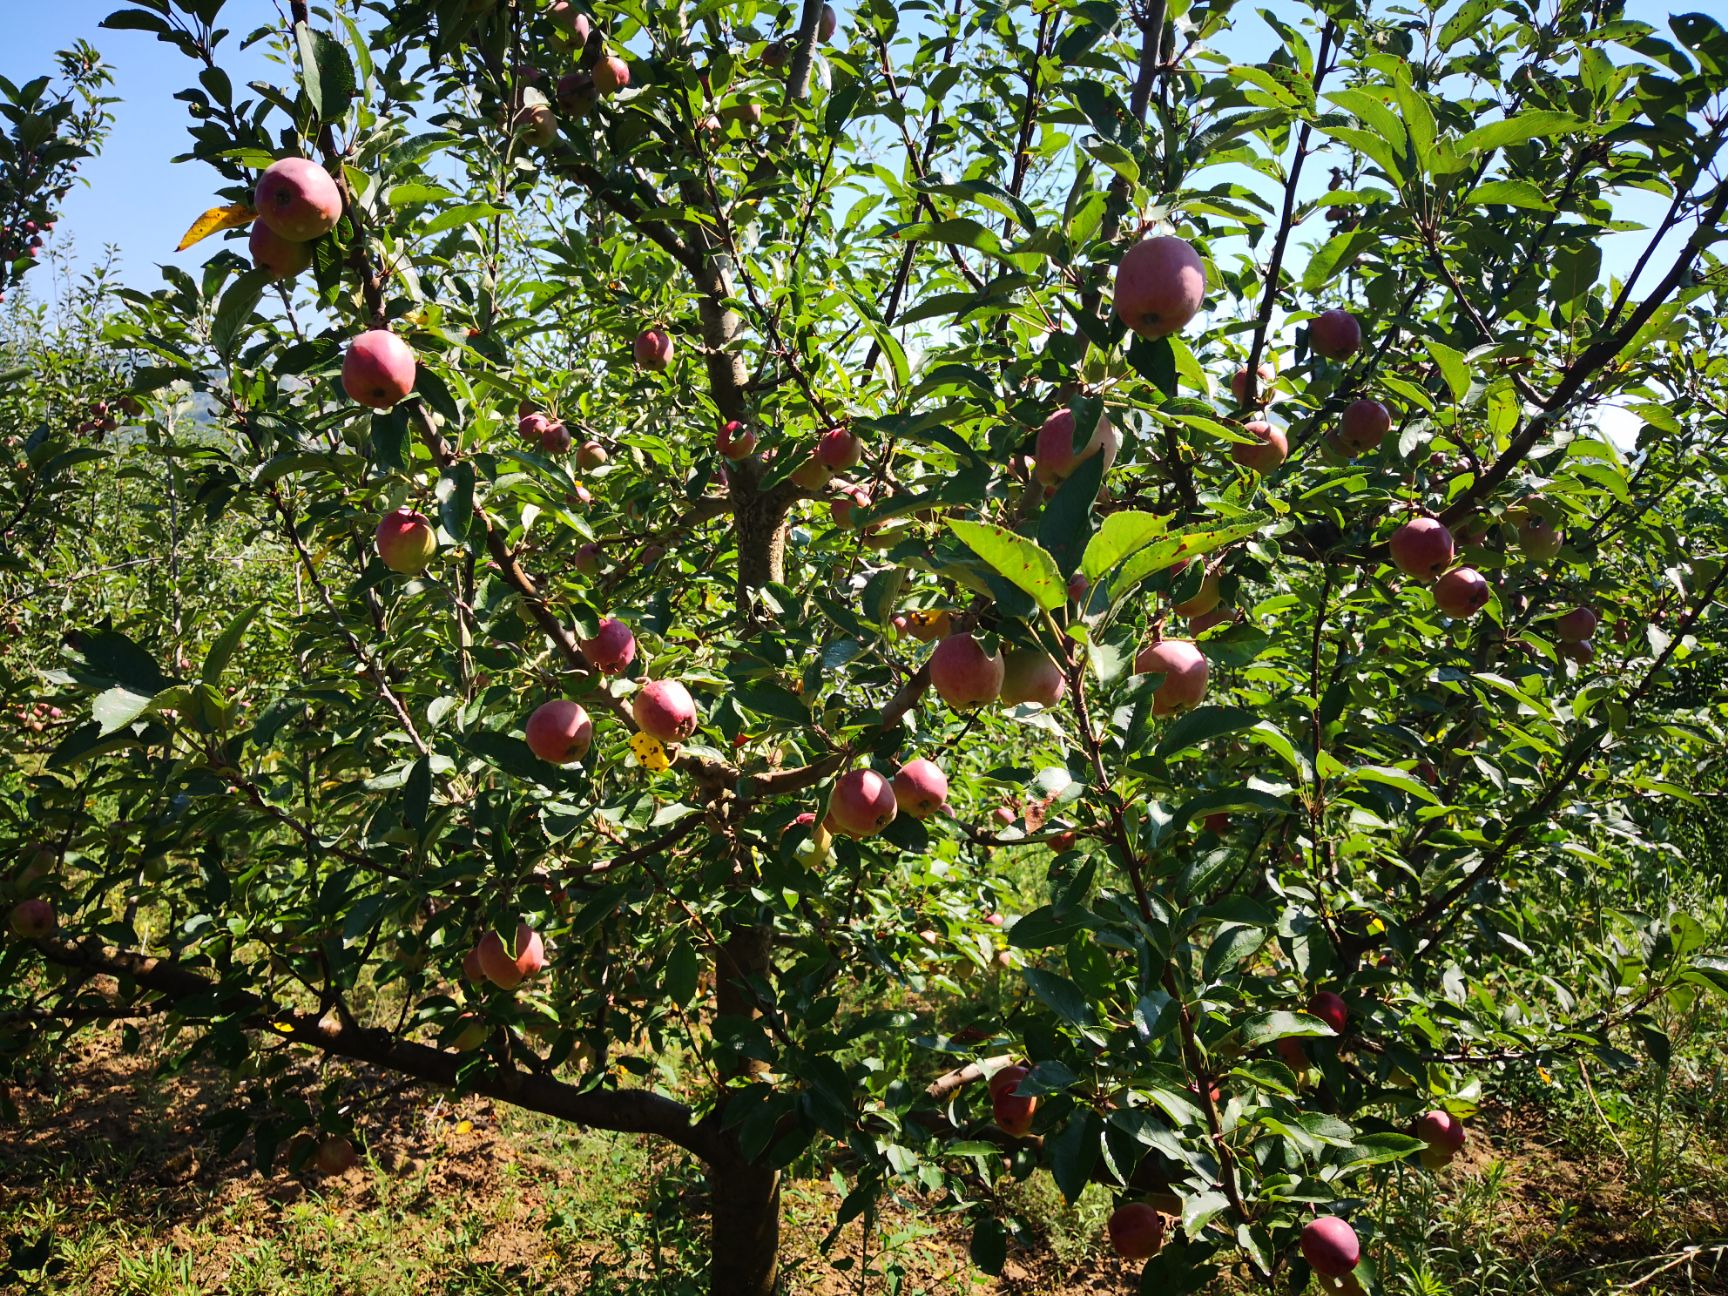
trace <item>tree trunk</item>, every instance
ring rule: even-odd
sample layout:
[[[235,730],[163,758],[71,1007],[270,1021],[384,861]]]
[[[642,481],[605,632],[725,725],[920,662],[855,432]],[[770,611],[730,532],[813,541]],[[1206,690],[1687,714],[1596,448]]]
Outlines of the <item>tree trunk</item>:
[[[711,1296],[774,1296],[778,1290],[778,1263],[780,1220],[780,1177],[778,1171],[735,1158],[710,1166],[712,1239]]]

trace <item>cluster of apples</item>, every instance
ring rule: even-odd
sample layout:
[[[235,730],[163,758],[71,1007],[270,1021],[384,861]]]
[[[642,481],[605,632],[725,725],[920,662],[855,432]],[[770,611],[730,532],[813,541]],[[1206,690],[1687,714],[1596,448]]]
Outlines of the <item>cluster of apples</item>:
[[[525,742],[535,756],[561,766],[582,760],[592,747],[593,722],[582,704],[566,699],[555,699],[539,705],[525,723]],[[698,725],[696,705],[686,686],[675,680],[649,679],[640,685],[631,701],[631,716],[639,731],[669,746],[689,738]],[[619,675],[631,665],[637,653],[634,634],[624,622],[608,617],[599,622],[594,637],[577,641],[587,665],[602,675]]]
[[[948,778],[939,766],[926,758],[916,758],[901,766],[891,781],[869,767],[847,771],[836,780],[830,793],[824,826],[828,831],[858,839],[875,835],[890,825],[901,810],[920,821],[947,810]]]

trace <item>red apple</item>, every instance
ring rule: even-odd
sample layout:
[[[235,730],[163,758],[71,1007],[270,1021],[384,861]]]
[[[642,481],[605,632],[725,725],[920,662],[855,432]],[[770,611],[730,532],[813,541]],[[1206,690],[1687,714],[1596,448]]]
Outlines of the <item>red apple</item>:
[[[1121,259],[1116,275],[1114,309],[1131,330],[1144,337],[1158,339],[1181,330],[1196,316],[1205,300],[1206,274],[1202,260],[1189,242],[1173,236],[1159,236],[1136,243]]]
[[[1360,325],[1352,314],[1342,309],[1334,308],[1321,313],[1309,322],[1309,343],[1312,350],[1321,357],[1335,361],[1347,358],[1360,348],[1362,337]]]
[[[1204,576],[1200,587],[1195,594],[1182,602],[1174,604],[1172,610],[1177,614],[1185,618],[1191,619],[1203,616],[1211,612],[1219,605],[1221,595],[1219,578],[1217,572],[1207,572]]]
[[[1416,1124],[1415,1135],[1427,1145],[1422,1154],[1422,1162],[1431,1169],[1438,1169],[1448,1165],[1465,1144],[1466,1136],[1463,1123],[1443,1109],[1434,1109],[1422,1116]]]
[[[1592,661],[1595,655],[1593,640],[1588,639],[1573,641],[1562,641],[1559,646],[1560,650],[1563,655],[1580,664],[1587,664]]]
[[[1391,416],[1385,406],[1378,401],[1364,398],[1355,401],[1344,410],[1338,432],[1340,442],[1355,453],[1370,452],[1380,446],[1391,427]]]
[[[941,811],[947,802],[948,782],[944,773],[934,762],[918,757],[904,765],[893,778],[893,790],[898,806],[915,819],[925,819]]]
[[[1012,1137],[1025,1137],[1030,1131],[1038,1101],[1035,1097],[1022,1097],[1010,1092],[1000,1092],[992,1100],[993,1115],[997,1126]]]
[[[1198,704],[1206,693],[1209,675],[1207,659],[1192,642],[1181,640],[1159,640],[1140,652],[1135,658],[1134,671],[1138,674],[1161,674],[1164,678],[1153,692],[1153,713],[1160,716],[1186,710]]]
[[[464,978],[471,982],[477,983],[485,979],[485,974],[479,960],[479,950],[477,946],[468,951],[464,956],[462,962],[462,970]]]
[[[590,440],[584,442],[577,452],[577,462],[579,467],[585,471],[592,471],[606,464],[609,460],[609,456],[604,446],[597,441]]]
[[[660,371],[668,368],[674,353],[674,344],[670,335],[663,329],[656,327],[644,330],[638,334],[633,343],[633,358],[638,367],[653,371]]]
[[[1491,595],[1490,587],[1484,577],[1473,568],[1460,567],[1447,572],[1439,578],[1434,587],[1434,600],[1437,607],[1443,614],[1456,619],[1467,619],[1486,607]]]
[[[578,761],[587,755],[592,743],[593,729],[589,715],[581,705],[567,700],[558,699],[544,703],[531,714],[525,726],[525,741],[535,756],[552,763],[562,765]]]
[[[250,235],[249,249],[256,267],[269,273],[272,278],[278,280],[292,279],[311,265],[313,254],[311,244],[286,239],[261,220],[254,222]]]
[[[276,161],[264,171],[255,189],[254,204],[261,220],[283,239],[304,244],[333,230],[342,214],[342,198],[337,185],[328,172],[317,164],[304,158],[291,157]]]
[[[321,1173],[333,1175],[342,1173],[354,1167],[358,1161],[357,1154],[349,1138],[333,1135],[321,1140],[315,1158],[315,1165]]]
[[[628,626],[616,619],[611,617],[600,620],[594,638],[579,641],[579,649],[591,667],[604,674],[619,674],[629,667],[636,655],[636,641]]]
[[[1150,1258],[1160,1250],[1163,1244],[1166,1225],[1164,1216],[1149,1205],[1139,1202],[1131,1202],[1117,1208],[1110,1217],[1107,1226],[1108,1236],[1115,1251],[1124,1258],[1134,1260]]]
[[[838,20],[836,12],[831,5],[825,3],[820,14],[817,32],[818,42],[825,44],[833,37],[837,29]]]
[[[1316,1218],[1304,1227],[1300,1240],[1301,1252],[1312,1268],[1323,1277],[1340,1278],[1355,1268],[1360,1259],[1360,1244],[1354,1231],[1348,1223],[1334,1216]]]
[[[436,536],[427,518],[415,511],[404,506],[385,516],[376,528],[375,543],[380,559],[392,570],[400,574],[415,575],[424,570],[436,552],[437,546]]]
[[[685,687],[680,682],[667,680],[646,682],[632,700],[632,717],[640,730],[663,743],[676,743],[690,736],[696,729],[697,719],[694,701]]]
[[[1257,393],[1254,404],[1262,407],[1271,403],[1274,398],[1272,387],[1276,380],[1276,372],[1270,364],[1261,363],[1257,368],[1258,380],[1256,386]],[[1239,405],[1247,403],[1248,370],[1245,365],[1235,371],[1230,380],[1230,390],[1235,401]]]
[[[547,11],[556,31],[574,45],[585,45],[590,33],[591,27],[588,17],[579,11],[570,0],[554,0]]]
[[[831,470],[845,470],[856,466],[862,459],[862,441],[847,428],[837,427],[828,430],[822,434],[817,443],[815,454],[818,461]]]
[[[1012,1094],[1022,1080],[1030,1074],[1029,1068],[1015,1063],[997,1070],[988,1080],[988,1091],[993,1101],[1002,1094]]]
[[[841,497],[830,502],[830,513],[833,520],[839,528],[849,530],[853,528],[855,511],[869,506],[872,497],[862,487],[852,486],[845,489]]]
[[[956,709],[969,709],[995,700],[1001,693],[1005,670],[1004,658],[1000,652],[989,654],[971,634],[962,632],[943,639],[932,653],[928,663],[931,685],[950,706]]]
[[[1075,419],[1071,410],[1064,408],[1050,414],[1038,431],[1035,452],[1035,474],[1040,482],[1052,486],[1067,478],[1083,462],[1101,453],[1105,472],[1113,463],[1121,445],[1120,437],[1102,411],[1091,435],[1078,453],[1074,447]]]
[[[820,491],[826,487],[833,475],[833,471],[820,461],[813,450],[790,474],[790,478],[798,487],[811,492]]]
[[[350,342],[342,365],[342,383],[349,397],[360,404],[379,409],[388,409],[403,399],[413,390],[417,370],[415,355],[407,343],[388,330],[377,329],[361,334]]]
[[[1046,708],[1052,707],[1064,696],[1066,684],[1061,668],[1045,653],[1039,650],[1018,648],[1005,653],[1001,685],[998,700],[1001,705],[1010,706],[1035,702]]]
[[[599,93],[592,75],[578,71],[562,75],[556,83],[555,97],[558,108],[572,117],[586,115],[597,105]]]
[[[1307,1006],[1308,1013],[1319,1018],[1340,1035],[1345,1031],[1349,1016],[1348,1008],[1342,997],[1331,991],[1319,991],[1312,996]]]
[[[37,939],[49,935],[56,927],[56,916],[51,904],[45,900],[33,898],[24,900],[14,906],[9,916],[9,924],[14,934],[24,939]]]
[[[1389,551],[1394,564],[1407,575],[1425,581],[1436,579],[1453,562],[1456,547],[1451,533],[1437,518],[1418,517],[1402,525],[1390,538]]]
[[[610,95],[627,87],[630,82],[630,71],[628,63],[618,55],[607,53],[594,66],[591,74],[596,88],[602,95]],[[663,364],[659,366],[643,366],[664,368]]]
[[[896,817],[897,808],[895,791],[889,782],[872,769],[857,769],[846,772],[836,782],[829,798],[829,813],[841,833],[854,838],[869,837],[887,827]]]
[[[1083,601],[1089,588],[1088,578],[1080,572],[1076,572],[1068,578],[1066,586],[1067,597],[1071,602],[1078,603]]]
[[[591,576],[598,574],[601,567],[601,548],[596,542],[586,542],[578,548],[573,563],[578,572]]]
[[[1578,642],[1592,639],[1598,625],[1598,616],[1592,607],[1579,606],[1553,619],[1549,625],[1555,637],[1564,641]]]
[[[1231,458],[1238,464],[1262,475],[1268,475],[1279,467],[1288,456],[1288,444],[1285,432],[1263,421],[1256,420],[1245,424],[1243,430],[1257,439],[1257,444],[1236,442],[1231,444]]]
[[[478,962],[486,978],[501,989],[513,989],[525,979],[545,968],[547,962],[541,936],[526,924],[518,924],[512,946],[506,947],[504,940],[496,931],[487,931],[478,945]]]
[[[1225,812],[1215,812],[1204,817],[1202,821],[1202,827],[1207,831],[1219,836],[1225,835],[1230,831],[1231,821],[1229,814]]]
[[[719,453],[728,460],[735,462],[746,459],[755,451],[758,435],[739,420],[729,420],[717,434],[716,445]]]

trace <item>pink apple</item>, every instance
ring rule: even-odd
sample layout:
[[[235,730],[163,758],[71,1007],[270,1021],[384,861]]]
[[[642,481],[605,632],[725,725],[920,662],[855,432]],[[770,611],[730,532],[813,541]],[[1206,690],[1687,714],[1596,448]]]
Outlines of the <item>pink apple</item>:
[[[537,410],[531,410],[518,417],[518,433],[526,440],[537,443],[541,441],[547,431],[556,421],[547,413]]]
[[[525,742],[534,755],[548,762],[561,765],[578,761],[587,755],[592,743],[593,729],[589,715],[581,705],[571,701],[559,699],[545,702],[530,715],[525,727]]]
[[[1194,595],[1182,602],[1174,604],[1172,610],[1180,616],[1192,620],[1212,612],[1219,604],[1221,597],[1219,577],[1216,572],[1207,572],[1204,576],[1200,587]]]
[[[1301,1252],[1312,1268],[1323,1277],[1340,1278],[1355,1268],[1360,1259],[1360,1244],[1354,1231],[1348,1223],[1334,1216],[1316,1218],[1304,1227],[1300,1240]]]
[[[913,818],[922,820],[940,812],[947,803],[948,782],[944,773],[934,762],[918,757],[904,765],[896,774],[893,781],[893,789],[897,805]]]
[[[1044,652],[1034,649],[1017,648],[1007,652],[1004,657],[1003,675],[998,701],[1003,707],[1035,702],[1046,708],[1054,706],[1065,694],[1066,683],[1060,667]]]
[[[1587,664],[1594,659],[1595,651],[1592,639],[1562,641],[1559,646],[1560,652],[1565,656],[1579,664]]]
[[[830,513],[833,520],[840,529],[851,530],[854,526],[854,515],[856,510],[869,507],[871,500],[870,494],[861,487],[853,486],[845,489],[841,497],[830,502]]]
[[[1309,322],[1309,343],[1312,350],[1321,357],[1335,361],[1347,358],[1360,348],[1362,337],[1360,325],[1352,314],[1342,309],[1334,308],[1321,313]]]
[[[1089,588],[1088,578],[1080,572],[1076,572],[1068,578],[1066,587],[1067,598],[1072,602],[1079,603],[1083,601]]]
[[[1424,1163],[1434,1170],[1449,1163],[1465,1145],[1466,1135],[1463,1123],[1443,1109],[1434,1109],[1423,1115],[1416,1124],[1415,1136],[1427,1144],[1422,1157]]]
[[[1264,406],[1274,401],[1273,385],[1276,380],[1276,372],[1271,365],[1262,363],[1256,369],[1258,380],[1256,386],[1257,392],[1254,404],[1258,406]],[[1235,401],[1239,405],[1247,403],[1248,370],[1245,365],[1235,371],[1230,380],[1230,390]]]
[[[1391,428],[1391,416],[1385,406],[1378,401],[1364,398],[1352,402],[1343,412],[1338,433],[1339,441],[1354,453],[1364,453],[1377,449]]]
[[[1390,538],[1389,551],[1394,564],[1408,576],[1426,581],[1435,579],[1453,562],[1456,546],[1450,531],[1435,517],[1418,517],[1399,527]]]
[[[996,1123],[1002,1131],[1014,1137],[1025,1137],[1030,1131],[1039,1099],[1029,1096],[1023,1097],[1011,1091],[1004,1090],[997,1093],[992,1100],[992,1112]]]
[[[895,792],[890,782],[872,769],[855,769],[842,774],[835,784],[829,799],[829,813],[840,832],[854,838],[868,837],[886,828],[896,817],[897,808]]]
[[[1287,459],[1288,447],[1286,432],[1264,421],[1256,420],[1245,424],[1243,430],[1257,439],[1255,444],[1236,442],[1231,445],[1231,457],[1238,464],[1264,476],[1276,470]]]
[[[378,525],[375,537],[376,550],[387,567],[400,574],[415,575],[424,570],[436,552],[437,546],[436,536],[427,518],[421,514],[404,506],[385,516]]]
[[[1490,599],[1491,592],[1487,580],[1473,568],[1460,567],[1447,572],[1439,578],[1434,587],[1434,602],[1442,613],[1455,619],[1467,619],[1483,609]]]
[[[282,238],[294,242],[308,242],[333,230],[342,215],[342,199],[338,186],[327,171],[312,161],[303,158],[291,157],[279,160],[266,169],[255,188],[254,203],[260,219]]]
[[[1146,338],[1159,339],[1183,329],[1203,306],[1206,289],[1206,270],[1200,257],[1187,241],[1173,236],[1159,236],[1136,243],[1121,259],[1116,275],[1114,309],[1132,331]]]
[[[1546,563],[1557,555],[1563,543],[1563,534],[1547,516],[1540,512],[1532,511],[1523,515],[1517,524],[1517,537],[1520,548],[1527,557],[1539,563]]]
[[[1181,640],[1158,640],[1135,657],[1134,670],[1136,674],[1161,674],[1163,679],[1153,692],[1153,713],[1160,716],[1186,710],[1198,704],[1205,696],[1209,675],[1207,659],[1192,642]]]
[[[512,946],[508,947],[498,932],[489,930],[482,937],[477,948],[479,965],[487,979],[500,989],[513,989],[525,979],[545,968],[546,960],[542,937],[526,924],[518,924]]]
[[[1307,1006],[1308,1013],[1319,1018],[1340,1035],[1345,1031],[1349,1016],[1348,1008],[1342,997],[1331,991],[1319,991],[1312,996]]]
[[[601,547],[593,542],[586,542],[578,548],[573,563],[578,572],[590,576],[597,575],[601,567]]]
[[[554,0],[548,12],[555,29],[573,45],[586,44],[591,28],[589,20],[570,0]]]
[[[696,729],[697,719],[694,701],[685,687],[677,681],[649,681],[643,685],[632,700],[632,716],[638,728],[644,733],[664,743],[676,743],[690,736]]]
[[[1166,1225],[1164,1216],[1149,1205],[1139,1202],[1123,1204],[1109,1218],[1107,1228],[1109,1239],[1117,1254],[1127,1259],[1136,1260],[1150,1258],[1160,1250],[1163,1244]]]
[[[415,355],[407,343],[388,330],[374,329],[360,335],[350,342],[343,362],[342,375],[343,386],[349,397],[360,404],[379,409],[388,409],[403,399],[413,390],[417,370]]]
[[[485,974],[480,962],[478,945],[468,951],[464,956],[462,962],[462,970],[464,978],[471,982],[477,983],[485,979]]]
[[[52,906],[48,901],[37,898],[23,900],[14,906],[9,915],[9,924],[14,934],[23,939],[37,939],[49,935],[56,927],[56,916]]]
[[[595,65],[592,70],[592,76],[596,88],[602,95],[609,95],[625,88],[630,84],[630,71],[628,63],[622,58],[614,54],[605,54]]]
[[[757,443],[757,434],[739,420],[729,420],[717,434],[716,446],[721,456],[733,462],[742,461],[754,453]]]
[[[842,470],[854,467],[861,461],[863,449],[861,439],[845,427],[836,427],[824,432],[818,440],[815,455],[819,462],[833,470]]]
[[[578,71],[562,75],[555,85],[555,97],[558,109],[573,117],[586,115],[597,105],[599,96],[593,77],[587,73]]]
[[[1003,1094],[1015,1094],[1018,1086],[1031,1072],[1027,1067],[1020,1065],[1009,1065],[998,1070],[990,1077],[987,1085],[989,1094],[993,1100]]]
[[[1592,639],[1598,625],[1598,616],[1592,607],[1579,606],[1553,619],[1549,624],[1554,636],[1562,641],[1578,642]]]
[[[1120,448],[1121,439],[1102,411],[1092,433],[1078,453],[1074,448],[1075,418],[1071,410],[1064,408],[1050,414],[1038,431],[1035,449],[1035,476],[1046,485],[1054,485],[1067,478],[1083,462],[1101,453],[1105,471],[1109,470]]]
[[[592,471],[606,464],[609,460],[609,453],[599,441],[589,440],[583,443],[577,452],[577,462],[579,467],[585,471]]]
[[[670,335],[664,330],[656,327],[647,329],[638,334],[633,343],[633,356],[638,367],[659,372],[667,368],[674,354],[674,344]]]
[[[950,706],[956,709],[968,709],[996,700],[1002,689],[1005,665],[1001,652],[988,653],[971,634],[963,632],[943,639],[932,653],[928,663],[931,685]]]
[[[253,223],[249,241],[249,250],[256,267],[269,273],[272,278],[278,280],[292,279],[312,264],[313,252],[310,244],[286,239],[261,220]]]
[[[833,471],[820,461],[813,450],[789,475],[794,484],[807,491],[814,492],[825,488],[833,476]]]
[[[572,434],[561,420],[549,419],[541,432],[539,442],[541,449],[546,453],[554,455],[563,455],[571,450],[573,442]],[[585,488],[577,487],[578,491],[585,495]]]
[[[599,623],[594,638],[579,641],[579,649],[591,667],[604,674],[619,674],[629,667],[636,655],[636,641],[629,627],[615,618],[604,618]]]

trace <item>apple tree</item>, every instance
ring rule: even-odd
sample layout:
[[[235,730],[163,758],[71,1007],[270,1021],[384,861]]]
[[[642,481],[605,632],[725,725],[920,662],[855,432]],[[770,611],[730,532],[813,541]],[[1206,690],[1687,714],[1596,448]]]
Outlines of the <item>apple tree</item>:
[[[90,604],[38,678],[78,720],[49,750],[13,752],[1,787],[15,862],[0,980],[33,1048],[117,1010],[161,1015],[175,1047],[245,1077],[219,1128],[260,1158],[341,1164],[352,1129],[296,1079],[308,1052],[678,1146],[705,1167],[720,1296],[777,1291],[780,1176],[818,1166],[850,1184],[837,1227],[902,1185],[974,1220],[977,1263],[1002,1264],[996,1178],[1044,1165],[1067,1195],[1100,1181],[1119,1193],[1110,1242],[1145,1265],[1144,1291],[1198,1291],[1224,1266],[1280,1289],[1378,1290],[1371,1198],[1385,1179],[1452,1159],[1492,1069],[1666,1047],[1654,1005],[1728,989],[1728,966],[1678,892],[1647,885],[1700,778],[1720,780],[1725,379],[1717,285],[1728,34],[1699,14],[1662,21],[1612,0],[1531,4],[1056,0],[1031,6],[504,1],[291,2],[283,25],[224,0],[133,0],[105,22],[185,54],[192,157],[212,176],[203,267],[118,294],[104,337],[126,355],[131,421],[102,453],[175,489],[193,552],[234,545],[245,579],[200,587],[179,624],[128,603]],[[237,84],[227,62],[241,41],[276,52],[281,81]]]

